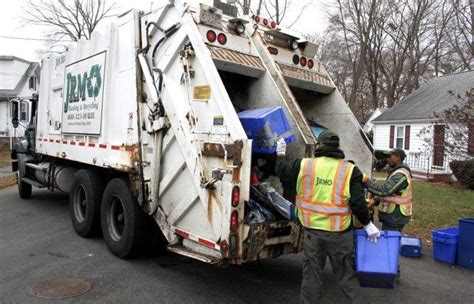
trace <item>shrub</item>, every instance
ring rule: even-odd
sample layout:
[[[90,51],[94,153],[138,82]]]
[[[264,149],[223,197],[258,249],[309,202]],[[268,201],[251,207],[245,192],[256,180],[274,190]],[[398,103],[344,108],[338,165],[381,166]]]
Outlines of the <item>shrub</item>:
[[[458,179],[459,182],[466,186],[470,189],[474,190],[474,160],[469,160],[465,161],[454,161],[450,162],[450,167],[453,172],[454,176]]]

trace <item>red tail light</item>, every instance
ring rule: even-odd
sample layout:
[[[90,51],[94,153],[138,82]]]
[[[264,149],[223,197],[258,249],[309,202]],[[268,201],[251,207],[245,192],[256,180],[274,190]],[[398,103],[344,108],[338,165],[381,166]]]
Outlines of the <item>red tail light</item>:
[[[256,23],[259,23],[260,21],[260,17],[259,16],[255,16],[255,18],[254,19]]]
[[[312,59],[309,59],[307,63],[308,68],[311,69],[314,67],[314,63]]]
[[[305,57],[301,57],[300,60],[300,62],[301,66],[305,67],[307,63],[307,59]]]
[[[228,243],[224,240],[225,241],[222,241],[220,245],[220,249],[225,252],[227,252],[229,248],[229,247]]]
[[[232,191],[232,206],[234,207],[238,207],[240,199],[240,190],[238,186],[234,186],[233,190]]]
[[[235,232],[238,230],[239,222],[239,218],[238,213],[237,211],[233,211],[231,215],[230,231]]]
[[[214,31],[210,30],[208,31],[207,32],[206,36],[208,40],[208,41],[212,43],[216,41],[216,33]]]
[[[274,28],[276,28],[276,22],[274,21],[271,22],[271,27]]]
[[[225,34],[221,33],[217,36],[217,38],[218,42],[222,45],[225,45],[227,41],[227,38]]]
[[[266,27],[268,24],[268,19],[263,19],[263,23]]]
[[[268,49],[269,53],[273,55],[277,55],[278,53],[278,49],[273,47],[268,47]]]

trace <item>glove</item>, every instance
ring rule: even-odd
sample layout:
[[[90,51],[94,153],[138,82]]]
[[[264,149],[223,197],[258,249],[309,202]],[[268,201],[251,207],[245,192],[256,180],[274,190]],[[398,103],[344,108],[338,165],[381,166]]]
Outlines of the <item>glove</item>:
[[[286,143],[284,139],[282,138],[281,138],[277,140],[276,146],[276,150],[277,156],[286,156]]]
[[[378,239],[380,236],[380,232],[378,228],[371,222],[370,223],[364,226],[364,228],[368,236],[369,241],[375,243],[377,243]]]

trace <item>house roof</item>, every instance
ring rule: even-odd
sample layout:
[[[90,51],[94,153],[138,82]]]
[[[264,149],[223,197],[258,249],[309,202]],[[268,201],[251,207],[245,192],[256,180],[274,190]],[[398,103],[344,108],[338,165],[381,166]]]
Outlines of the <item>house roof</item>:
[[[38,78],[39,74],[39,62],[30,62],[18,57],[10,56],[0,55],[0,60],[14,60],[26,63],[30,64],[29,65],[25,72],[24,72],[22,76],[16,84],[14,88],[6,89],[0,89],[0,99],[10,98],[17,97],[20,91],[31,75],[35,74]]]
[[[20,61],[26,63],[31,63],[31,62],[26,60],[19,57],[8,55],[0,55],[0,60],[13,60]]]
[[[456,98],[449,93],[452,92],[457,95],[465,96],[465,93],[474,87],[474,71],[468,71],[435,78],[413,92],[401,101],[375,119],[374,122],[397,121],[424,119],[430,119],[434,118],[433,112],[439,113],[451,107],[456,104]]]

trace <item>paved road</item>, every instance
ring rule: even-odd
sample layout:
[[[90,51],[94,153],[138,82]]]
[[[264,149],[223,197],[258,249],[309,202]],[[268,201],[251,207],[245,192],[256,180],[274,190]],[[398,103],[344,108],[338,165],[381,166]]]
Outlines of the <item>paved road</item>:
[[[19,200],[15,186],[0,190],[0,303],[144,303],[148,302],[167,303],[297,303],[301,274],[300,255],[292,255],[241,266],[221,268],[171,254],[159,257],[145,257],[130,261],[117,259],[109,253],[102,239],[83,239],[76,235],[70,222],[67,195],[34,190],[32,200]],[[474,271],[433,261],[428,250],[421,259],[401,258],[402,283],[393,290],[363,288],[362,293],[365,303],[474,303]],[[83,278],[94,286],[87,294],[71,299],[48,301],[31,295],[30,290],[33,286],[49,278],[70,277]],[[342,293],[335,287],[328,266],[325,271],[325,291],[323,303],[342,303]]]

